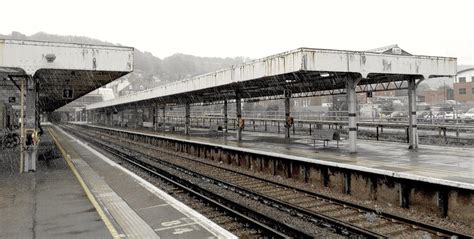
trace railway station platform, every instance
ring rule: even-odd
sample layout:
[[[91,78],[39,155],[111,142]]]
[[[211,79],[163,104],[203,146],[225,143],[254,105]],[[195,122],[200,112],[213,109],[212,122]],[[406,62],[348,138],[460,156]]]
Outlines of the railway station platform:
[[[413,180],[467,189],[474,190],[474,150],[470,148],[430,145],[423,145],[416,151],[408,150],[407,144],[394,142],[385,142],[369,140],[358,140],[358,153],[352,155],[348,149],[346,140],[341,140],[338,148],[335,141],[331,141],[325,148],[322,141],[313,141],[310,136],[294,135],[289,140],[280,135],[272,133],[250,132],[244,131],[244,135],[240,143],[231,130],[226,137],[205,137],[207,130],[193,130],[190,136],[167,132],[159,132],[143,129],[116,128],[120,130],[135,131],[183,140],[198,142],[202,144],[217,145],[245,152],[251,152],[273,156],[285,157],[292,160],[313,162],[325,165],[362,171]],[[93,127],[108,127],[89,125]]]
[[[10,160],[3,160],[2,167],[0,190],[0,238],[140,238],[236,238],[235,236],[187,206],[178,201],[142,178],[138,176],[56,127],[48,126],[42,139],[41,147],[50,152],[40,154],[37,173],[14,173]],[[49,160],[42,160],[41,155],[49,155]]]
[[[39,149],[39,159],[36,173],[19,173],[18,155],[20,155],[18,147],[14,150],[4,149],[0,150],[0,238],[111,238],[111,235],[87,197],[79,183],[65,161],[61,157],[59,153],[54,149],[52,139],[47,132],[42,138],[42,143]]]

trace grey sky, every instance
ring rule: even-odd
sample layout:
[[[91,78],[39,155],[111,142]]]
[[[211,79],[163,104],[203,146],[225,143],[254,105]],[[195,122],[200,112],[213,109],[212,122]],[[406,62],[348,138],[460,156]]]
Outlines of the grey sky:
[[[12,31],[18,31],[28,35],[41,31],[53,34],[86,36],[124,45],[135,47],[143,51],[148,51],[160,57],[165,57],[178,52],[202,56],[245,56],[257,58],[304,46],[308,47],[357,50],[364,50],[397,43],[406,50],[414,54],[450,56],[457,57],[460,64],[474,64],[474,1],[469,0],[443,1],[402,0],[392,1],[306,1],[302,0],[274,1],[241,0],[235,1],[189,0],[155,1],[157,0],[113,1],[98,0],[58,1],[45,0],[39,1],[9,0],[3,2],[0,24],[0,33],[8,34]]]

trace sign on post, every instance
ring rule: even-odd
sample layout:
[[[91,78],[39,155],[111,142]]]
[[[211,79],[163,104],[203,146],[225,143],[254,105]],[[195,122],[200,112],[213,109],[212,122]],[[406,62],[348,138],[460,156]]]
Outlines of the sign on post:
[[[66,99],[72,99],[73,97],[73,90],[71,89],[64,89],[63,92],[63,98]]]

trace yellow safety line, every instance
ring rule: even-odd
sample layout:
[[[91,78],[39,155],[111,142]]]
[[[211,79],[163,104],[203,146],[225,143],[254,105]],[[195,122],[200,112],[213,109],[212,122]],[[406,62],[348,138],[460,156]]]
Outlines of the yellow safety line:
[[[81,176],[72,162],[69,155],[66,152],[54,135],[53,129],[49,128],[48,129],[48,130],[55,143],[61,152],[63,156],[69,167],[76,177],[82,187],[88,198],[95,208],[97,212],[109,231],[113,238],[120,238],[119,234],[109,219],[104,212],[102,208],[96,200],[95,198]]]

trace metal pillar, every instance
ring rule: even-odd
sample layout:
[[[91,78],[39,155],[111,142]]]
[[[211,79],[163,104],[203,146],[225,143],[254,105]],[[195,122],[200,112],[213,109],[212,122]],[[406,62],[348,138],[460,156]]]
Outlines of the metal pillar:
[[[416,106],[416,84],[415,79],[412,79],[408,80],[408,94],[409,108],[408,112],[409,116],[409,149],[417,149],[418,147],[418,140],[417,127]]]
[[[24,102],[24,118],[22,118],[22,133],[21,141],[22,146],[20,158],[21,160],[20,165],[20,169],[24,172],[36,171],[37,151],[38,149],[39,139],[37,127],[38,125],[37,118],[37,100],[38,96],[36,80],[32,77],[27,77],[26,82],[26,90],[24,82],[22,80],[21,89],[21,96],[25,98],[21,100],[23,105]]]
[[[153,120],[153,128],[156,132],[157,131],[158,121],[157,122],[158,114],[158,105],[154,105],[156,106],[153,106],[153,112],[152,110],[153,114],[152,118]]]
[[[151,122],[152,123],[151,128],[153,131],[154,127],[154,114],[155,108],[152,104],[148,109],[148,113],[147,122]]]
[[[138,103],[137,105],[137,127],[143,128],[141,127],[143,127],[144,111],[145,111],[144,107],[139,107]]]
[[[241,141],[242,139],[242,132],[244,124],[243,122],[244,122],[242,118],[241,111],[242,109],[241,104],[241,100],[240,96],[237,91],[236,94],[236,113],[238,125],[237,132],[237,137],[238,141]]]
[[[189,135],[190,133],[190,105],[191,104],[187,103],[185,105],[185,135]]]
[[[361,80],[359,79],[355,79],[351,77],[350,76],[347,80],[346,85],[347,100],[348,108],[348,123],[349,129],[348,127],[349,133],[349,149],[350,153],[356,153],[357,151],[356,140],[357,142],[357,104],[356,89],[357,83]]]
[[[110,122],[110,113],[108,108],[106,108],[105,111],[105,124],[106,126],[110,126],[111,125]]]
[[[125,119],[124,114],[125,116],[124,112],[125,110],[124,109],[120,109],[121,115],[120,119],[121,117],[120,126],[124,127],[125,125]]]
[[[285,124],[285,138],[288,139],[290,138],[290,130],[291,126],[290,117],[290,104],[291,92],[287,90],[285,90],[284,93],[285,98],[284,98],[285,116],[286,123]]]
[[[224,109],[223,107],[224,115],[224,132],[227,133],[228,133],[228,103],[226,98],[224,101]]]
[[[97,115],[98,113],[98,124],[101,125],[105,125],[105,109],[101,110],[98,110]]]
[[[135,104],[134,111],[132,115],[132,116],[134,123],[134,127],[135,129],[138,128],[138,106],[139,105]]]
[[[166,105],[163,105],[162,112],[162,127],[164,132],[166,128],[166,117],[165,119],[166,113]]]
[[[109,113],[108,116],[108,118],[109,126],[113,126],[113,109],[110,109],[108,113]]]

